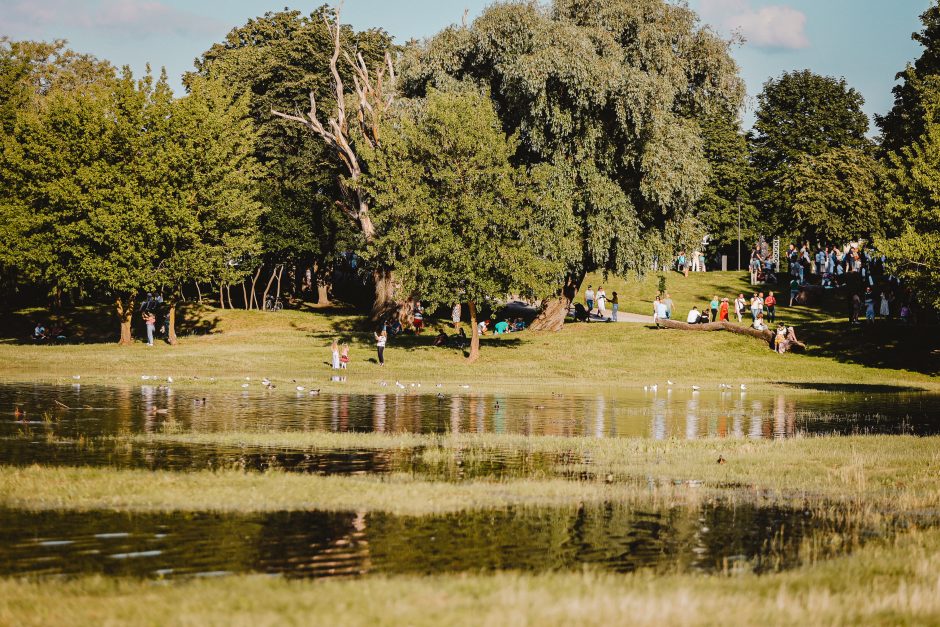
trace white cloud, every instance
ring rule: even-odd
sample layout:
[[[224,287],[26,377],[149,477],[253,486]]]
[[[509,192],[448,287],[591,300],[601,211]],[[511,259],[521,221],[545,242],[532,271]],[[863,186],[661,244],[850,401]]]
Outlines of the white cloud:
[[[807,48],[811,44],[805,32],[806,16],[803,12],[785,5],[770,5],[758,8],[751,7],[751,0],[701,0],[701,14],[704,20],[723,30],[740,32],[749,44],[761,48],[798,49]]]
[[[0,21],[0,33],[14,37],[33,36],[44,33],[75,28],[94,32],[114,34],[131,38],[152,35],[187,35],[219,32],[219,25],[216,20],[178,9],[158,0],[44,0],[40,3],[33,0],[14,0],[3,11]]]

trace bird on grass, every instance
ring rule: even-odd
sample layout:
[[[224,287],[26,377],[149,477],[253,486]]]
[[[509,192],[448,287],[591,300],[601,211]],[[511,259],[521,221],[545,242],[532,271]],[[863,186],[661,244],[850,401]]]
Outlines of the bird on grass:
[[[470,385],[464,384],[460,386],[460,387],[464,389],[469,389],[470,387]]]
[[[741,384],[740,387],[741,390],[743,391],[747,389],[747,388],[745,384]]]
[[[721,465],[727,463],[725,459],[722,455],[720,455],[717,461],[717,464]]]
[[[401,389],[405,389],[407,387],[398,381],[395,382],[396,387],[397,387]]]
[[[692,388],[693,391],[698,391],[701,389],[700,386],[696,385],[693,385]]]
[[[673,382],[671,380],[667,380],[667,385],[669,385],[669,386],[673,385]]]
[[[74,375],[72,378],[75,380],[80,380],[81,378],[81,376],[79,375]]]
[[[305,389],[305,387],[303,386],[298,386],[300,385],[296,386],[296,390],[299,392],[303,392]]]
[[[167,379],[167,383],[173,383],[174,381],[175,380],[171,377],[173,376],[168,376]]]
[[[250,386],[247,383],[246,384],[242,384],[241,387],[243,388],[247,388]]]
[[[320,394],[320,390],[319,388],[317,389],[312,389],[308,392],[311,396],[315,396]]]

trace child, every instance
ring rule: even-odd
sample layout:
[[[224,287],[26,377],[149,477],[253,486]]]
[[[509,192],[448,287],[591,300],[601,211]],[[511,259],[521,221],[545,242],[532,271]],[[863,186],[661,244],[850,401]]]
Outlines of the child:
[[[346,342],[342,346],[340,357],[340,369],[347,369],[347,365],[349,362],[349,346]]]
[[[340,369],[340,357],[338,341],[334,339],[331,345],[331,365],[332,369]]]

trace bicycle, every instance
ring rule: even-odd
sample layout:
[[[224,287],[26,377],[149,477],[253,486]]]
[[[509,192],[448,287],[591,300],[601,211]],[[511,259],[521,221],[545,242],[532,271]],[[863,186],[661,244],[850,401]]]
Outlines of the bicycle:
[[[283,304],[279,296],[276,297],[269,295],[265,301],[264,308],[265,311],[279,311],[283,309]]]

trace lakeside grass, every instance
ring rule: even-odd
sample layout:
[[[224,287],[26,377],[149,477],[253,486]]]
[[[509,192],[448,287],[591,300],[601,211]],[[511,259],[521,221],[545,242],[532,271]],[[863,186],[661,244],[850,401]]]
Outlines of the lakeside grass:
[[[816,342],[807,355],[778,355],[753,338],[724,333],[683,332],[638,324],[569,324],[559,333],[523,333],[483,338],[481,361],[468,365],[461,350],[433,347],[434,322],[423,336],[404,335],[390,340],[385,369],[376,364],[372,334],[364,317],[348,310],[286,310],[277,313],[203,308],[187,313],[213,333],[183,337],[175,348],[161,343],[151,349],[140,343],[127,347],[99,343],[56,346],[38,346],[0,342],[0,381],[72,384],[79,375],[81,383],[109,385],[140,384],[142,375],[174,378],[174,387],[238,389],[247,376],[256,381],[268,376],[279,385],[279,392],[292,392],[295,385],[348,392],[380,391],[379,382],[422,382],[419,393],[434,393],[438,383],[451,388],[466,384],[476,391],[537,392],[633,388],[670,379],[681,385],[723,383],[768,387],[792,385],[888,385],[940,390],[940,380],[934,376],[938,362],[928,351],[931,339],[915,328],[896,330],[879,327],[878,333],[922,333],[913,343],[869,349],[858,341],[873,334],[874,329],[838,326],[826,311],[801,308]],[[351,343],[350,370],[338,373],[329,369],[329,346],[334,338]],[[702,273],[688,280],[690,294],[713,286],[704,281],[733,284],[741,278],[735,273]],[[330,382],[333,373],[348,377],[345,383]],[[646,283],[639,283],[632,289],[646,293]]]
[[[112,624],[266,625],[297,624],[352,625],[402,624],[417,625],[607,625],[628,622],[639,625],[870,624],[937,624],[940,617],[940,531],[914,531],[886,541],[872,542],[850,555],[771,575],[744,575],[725,577],[686,575],[655,576],[645,571],[624,575],[591,572],[530,574],[513,572],[422,577],[369,577],[358,579],[303,581],[249,575],[210,580],[156,582],[95,576],[66,580],[0,579],[0,623],[14,625],[89,625]]]
[[[940,508],[940,437],[880,436],[799,438],[784,441],[604,439],[486,435],[445,436],[295,433],[271,434],[178,434],[132,437],[131,442],[149,441],[299,450],[425,447],[422,454],[427,465],[454,465],[459,458],[486,458],[496,452],[557,453],[559,470],[591,472],[592,480],[571,481],[533,477],[494,481],[436,482],[401,474],[353,476],[320,476],[278,472],[248,473],[232,470],[213,472],[152,472],[98,468],[0,467],[0,506],[31,509],[117,509],[133,511],[272,511],[280,509],[371,510],[416,514],[520,505],[569,505],[581,502],[695,502],[704,495],[779,503],[846,504],[900,514],[927,512]]]

